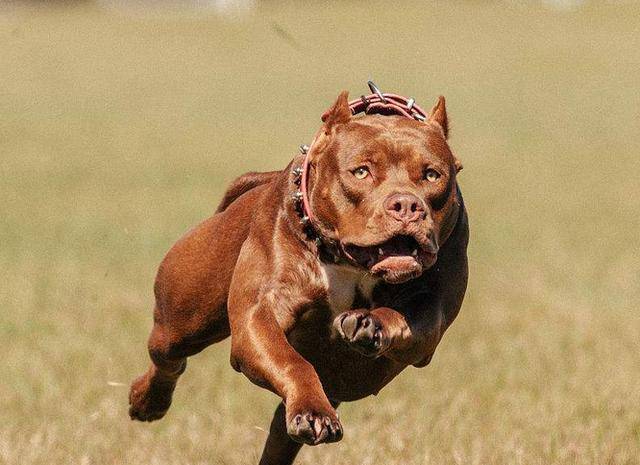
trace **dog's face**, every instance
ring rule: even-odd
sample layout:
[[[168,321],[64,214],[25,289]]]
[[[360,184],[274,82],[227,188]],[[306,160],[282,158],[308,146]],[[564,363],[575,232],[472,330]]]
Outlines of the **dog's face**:
[[[405,117],[372,115],[352,119],[347,100],[347,93],[342,93],[332,108],[323,117],[325,124],[314,142],[311,163],[310,202],[323,233],[339,242],[343,252],[350,260],[353,266],[364,268],[390,283],[401,283],[417,277],[436,262],[439,246],[448,236],[454,225],[458,213],[456,174],[462,167],[450,150],[446,140],[448,127],[445,105],[442,97],[432,111],[427,123],[415,121]]]

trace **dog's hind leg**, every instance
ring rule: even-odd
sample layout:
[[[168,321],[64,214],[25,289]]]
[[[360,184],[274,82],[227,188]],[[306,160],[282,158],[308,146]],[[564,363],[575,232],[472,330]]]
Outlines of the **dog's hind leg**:
[[[154,314],[154,326],[148,341],[148,347],[152,364],[145,374],[136,379],[131,386],[129,400],[130,406],[129,413],[132,418],[143,421],[152,421],[162,417],[171,404],[171,397],[177,381],[186,366],[186,358],[199,352],[214,343],[224,339],[230,335],[227,307],[229,287],[240,250],[248,234],[255,204],[265,187],[255,186],[233,201],[224,211],[206,220],[187,233],[172,247],[163,260],[159,268],[154,288],[156,303]]]
[[[271,424],[269,433],[262,455],[259,465],[291,465],[303,444],[293,441],[287,433],[285,414],[285,407],[283,403],[280,403],[275,412]]]
[[[156,347],[157,340],[162,338],[161,330],[157,331],[154,326],[149,343],[149,352],[152,362],[146,373],[139,377],[132,383],[129,396],[129,414],[131,418],[141,421],[152,421],[162,418],[170,406],[173,392],[179,377],[184,371],[186,367],[186,357],[172,356],[169,351]]]
[[[143,421],[152,421],[162,418],[171,405],[172,395],[179,377],[185,370],[188,356],[196,354],[208,346],[229,336],[228,327],[225,323],[219,328],[207,328],[206,334],[201,334],[201,337],[176,337],[176,332],[156,322],[150,336],[148,344],[149,354],[152,362],[146,373],[136,379],[132,384],[129,396],[129,414],[132,419]]]

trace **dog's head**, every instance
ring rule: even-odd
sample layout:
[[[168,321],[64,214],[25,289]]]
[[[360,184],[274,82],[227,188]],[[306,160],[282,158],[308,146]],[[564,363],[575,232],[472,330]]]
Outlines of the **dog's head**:
[[[309,199],[318,227],[322,234],[338,242],[343,253],[354,266],[363,268],[391,283],[401,283],[417,277],[436,262],[439,248],[453,229],[459,208],[457,200],[456,174],[462,167],[447,144],[448,124],[444,98],[440,97],[425,123],[401,116],[368,115],[363,117],[352,117],[348,104],[347,93],[343,92],[332,107],[323,116],[323,126],[316,136],[310,155]]]

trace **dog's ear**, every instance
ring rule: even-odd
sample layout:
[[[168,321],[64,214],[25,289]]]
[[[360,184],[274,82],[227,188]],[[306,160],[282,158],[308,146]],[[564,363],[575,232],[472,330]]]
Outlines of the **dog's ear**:
[[[447,113],[446,114],[445,98],[440,95],[438,101],[432,109],[429,116],[429,121],[437,123],[441,128],[443,132],[445,139],[449,138],[448,137],[449,129]]]
[[[463,169],[463,165],[462,163],[455,154],[453,154],[454,160],[454,164],[456,171],[456,173],[458,173]]]
[[[321,119],[325,124],[327,131],[337,124],[340,124],[348,122],[352,115],[348,102],[348,91],[341,92],[337,99],[331,108],[330,108],[322,115]]]
[[[446,110],[445,99],[443,96],[439,96],[438,101],[432,109],[429,116],[429,121],[436,123],[441,129],[445,138],[448,139],[449,131],[449,125],[448,118]],[[455,154],[452,154],[453,156],[456,172],[460,172],[463,168],[463,166],[461,162]]]

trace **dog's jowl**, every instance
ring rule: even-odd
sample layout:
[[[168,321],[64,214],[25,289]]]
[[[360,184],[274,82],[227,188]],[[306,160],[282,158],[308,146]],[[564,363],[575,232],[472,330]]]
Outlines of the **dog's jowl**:
[[[456,178],[462,166],[447,144],[448,122],[443,97],[427,115],[412,101],[396,95],[376,93],[349,103],[345,91],[322,117],[323,123],[310,144],[282,171],[245,174],[231,184],[215,214],[185,235],[170,250],[160,266],[155,285],[154,326],[147,345],[152,363],[147,372],[134,381],[130,393],[130,416],[146,422],[161,418],[170,406],[173,391],[188,357],[231,335],[231,365],[256,384],[272,391],[282,399],[273,419],[260,464],[291,464],[302,445],[340,441],[344,431],[336,410],[339,403],[375,394],[407,366],[428,365],[440,340],[460,309],[467,284],[468,218]]]

